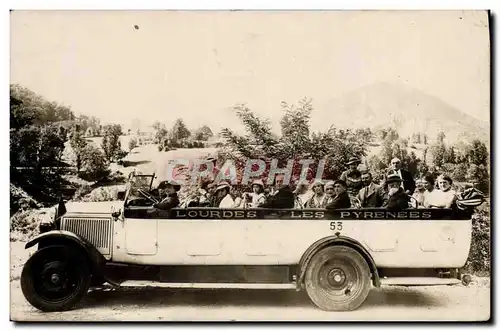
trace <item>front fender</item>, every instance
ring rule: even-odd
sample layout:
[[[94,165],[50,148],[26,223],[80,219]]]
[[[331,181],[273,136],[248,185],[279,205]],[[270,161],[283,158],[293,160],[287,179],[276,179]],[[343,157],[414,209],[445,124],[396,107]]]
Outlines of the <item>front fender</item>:
[[[55,244],[70,245],[80,248],[88,258],[91,265],[90,266],[92,271],[99,274],[106,260],[98,250],[89,242],[83,238],[69,231],[57,230],[47,232],[43,233],[30,240],[25,246],[25,250],[37,244],[40,246],[46,246]]]
[[[301,258],[299,264],[300,271],[298,280],[297,281],[297,289],[302,285],[305,275],[305,273],[313,256],[320,250],[328,246],[335,245],[344,245],[352,248],[356,250],[364,257],[368,264],[373,275],[373,284],[376,288],[381,286],[377,268],[373,259],[371,255],[363,246],[360,242],[356,240],[349,237],[343,236],[329,236],[321,239],[317,241],[308,248]]]

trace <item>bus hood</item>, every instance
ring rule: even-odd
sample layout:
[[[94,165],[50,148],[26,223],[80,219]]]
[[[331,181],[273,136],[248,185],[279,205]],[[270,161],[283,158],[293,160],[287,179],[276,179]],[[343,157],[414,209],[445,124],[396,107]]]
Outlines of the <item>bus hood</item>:
[[[104,214],[108,213],[111,214],[112,212],[120,210],[123,206],[123,201],[107,201],[103,202],[67,202],[65,205],[66,213],[75,213]]]

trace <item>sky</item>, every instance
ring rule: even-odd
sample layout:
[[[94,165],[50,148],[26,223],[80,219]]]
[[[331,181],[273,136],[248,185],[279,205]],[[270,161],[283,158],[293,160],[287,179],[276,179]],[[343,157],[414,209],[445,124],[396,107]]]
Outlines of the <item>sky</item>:
[[[379,82],[404,83],[438,97],[463,112],[489,123],[490,112],[489,37],[487,13],[480,11],[416,11],[250,12],[80,11],[12,11],[11,16],[11,82],[23,85],[46,98],[70,106],[74,113],[100,117],[101,121],[129,125],[138,118],[144,126],[157,120],[170,126],[176,118],[182,117],[190,129],[206,124],[216,131],[223,127],[242,128],[230,108],[237,103],[245,103],[258,114],[272,119],[274,125],[279,123],[281,101],[293,103],[304,97],[312,97],[314,108],[320,109],[335,97],[363,86]]]

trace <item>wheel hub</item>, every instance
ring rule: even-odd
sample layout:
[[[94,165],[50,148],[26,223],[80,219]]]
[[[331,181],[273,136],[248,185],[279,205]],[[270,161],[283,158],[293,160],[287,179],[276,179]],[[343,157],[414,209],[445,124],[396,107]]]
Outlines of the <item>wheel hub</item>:
[[[57,285],[59,283],[60,279],[60,278],[59,274],[55,273],[51,275],[50,279],[53,284]]]
[[[327,277],[328,282],[331,286],[336,287],[342,286],[345,282],[346,280],[346,276],[343,270],[338,268],[333,268],[335,269],[330,270]]]

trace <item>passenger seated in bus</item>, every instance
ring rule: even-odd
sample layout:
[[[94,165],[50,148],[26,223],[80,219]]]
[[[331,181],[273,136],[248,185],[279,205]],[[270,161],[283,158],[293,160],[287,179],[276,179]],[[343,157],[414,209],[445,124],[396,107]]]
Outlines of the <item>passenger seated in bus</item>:
[[[367,171],[362,173],[361,177],[363,186],[356,197],[359,200],[361,208],[374,208],[381,207],[383,203],[383,188],[379,185],[373,182],[371,173]]]
[[[386,180],[388,190],[384,196],[384,202],[382,206],[390,210],[399,210],[408,209],[409,205],[410,196],[405,192],[401,186],[402,179],[397,173],[393,173],[386,177],[388,178]]]
[[[230,189],[229,196],[230,194],[233,199],[233,206],[232,204],[231,208],[243,208],[245,207],[245,203],[241,190],[236,188],[237,187],[232,186]]]
[[[220,183],[219,184],[215,190],[215,207],[224,208],[230,208],[234,205],[234,201],[233,197],[229,194],[231,190],[231,186],[226,182],[225,181]]]
[[[436,192],[435,183],[434,177],[430,174],[426,174],[422,179],[423,187],[424,185],[425,189],[423,200],[423,204],[425,208],[430,208],[428,201],[432,201],[432,200],[431,196]]]
[[[160,182],[156,189],[155,189],[151,191],[151,195],[152,195],[158,198],[158,199],[156,200],[161,201],[166,198],[167,194],[165,189],[168,183],[168,181],[164,181]]]
[[[295,190],[294,189],[295,201],[295,208],[301,209],[305,208],[307,201],[312,197],[313,193],[309,188],[309,183],[307,180],[303,180],[298,183]]]
[[[424,206],[425,192],[426,190],[423,184],[423,183],[422,179],[417,179],[416,182],[416,187],[415,191],[412,196],[413,199],[411,201],[412,208],[423,208]]]
[[[349,208],[351,207],[351,201],[348,193],[347,192],[347,185],[345,181],[341,180],[337,180],[333,183],[333,187],[335,192],[335,196],[331,202],[326,205],[327,210],[328,209],[332,209]]]
[[[217,186],[215,183],[211,182],[207,185],[206,189],[207,193],[205,194],[204,199],[200,199],[200,206],[207,207],[214,207],[215,205],[215,201],[216,197],[215,190]]]
[[[350,157],[347,163],[348,169],[342,173],[339,179],[346,182],[348,194],[352,197],[356,196],[362,187],[362,182],[361,173],[358,169],[358,166],[362,163],[359,159],[355,157]]]
[[[273,191],[267,199],[265,203],[260,206],[263,208],[269,208],[284,209],[293,208],[295,203],[295,198],[293,193],[288,184],[284,184],[284,180],[283,176],[279,175],[275,177]]]
[[[252,192],[245,192],[244,194],[245,206],[248,207],[255,208],[259,207],[265,203],[266,201],[266,196],[264,192],[264,184],[262,180],[258,179],[252,182]]]
[[[324,184],[325,195],[324,206],[325,208],[327,204],[331,203],[334,199],[336,195],[334,187],[334,181],[329,181]]]
[[[181,187],[180,185],[172,181],[165,181],[160,184],[158,188],[165,191],[165,197],[158,203],[153,205],[154,208],[168,210],[179,206],[179,199],[177,193]]]
[[[313,184],[312,186],[312,190],[314,194],[306,203],[306,208],[324,208],[325,206],[325,200],[326,196],[324,190],[324,182],[320,180],[316,180]]]
[[[390,174],[395,173],[400,176],[401,180],[401,185],[406,193],[412,195],[415,189],[415,182],[410,172],[404,169],[402,169],[402,163],[400,159],[398,158],[393,158],[391,161],[391,165],[389,169],[387,170],[386,179]]]
[[[437,180],[439,189],[434,190],[433,194],[429,196],[429,200],[426,202],[430,208],[451,208],[456,199],[456,192],[452,188],[452,179],[447,175],[440,175]]]

